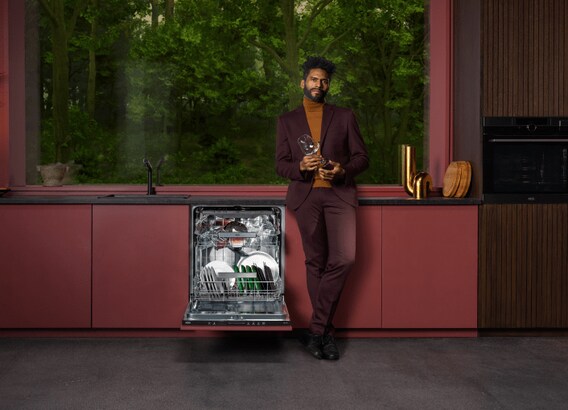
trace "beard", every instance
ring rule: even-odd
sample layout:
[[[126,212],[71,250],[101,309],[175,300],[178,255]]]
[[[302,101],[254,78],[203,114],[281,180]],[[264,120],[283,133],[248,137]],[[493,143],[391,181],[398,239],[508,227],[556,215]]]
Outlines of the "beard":
[[[327,94],[327,92],[322,89],[316,88],[308,89],[304,84],[304,93],[305,97],[315,102],[316,102],[320,103],[324,101]],[[319,94],[315,95],[314,95],[310,92],[313,90],[319,90]]]

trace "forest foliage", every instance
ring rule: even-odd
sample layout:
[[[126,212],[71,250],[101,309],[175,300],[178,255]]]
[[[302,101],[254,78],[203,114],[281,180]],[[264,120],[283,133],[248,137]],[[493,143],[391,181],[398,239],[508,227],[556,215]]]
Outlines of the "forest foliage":
[[[164,158],[161,181],[166,184],[276,184],[287,183],[274,174],[274,157],[276,117],[300,104],[302,98],[300,65],[308,55],[322,55],[335,62],[338,68],[332,82],[328,102],[355,110],[370,154],[371,168],[358,178],[359,183],[378,184],[396,183],[398,173],[398,148],[401,143],[417,146],[420,161],[424,136],[424,94],[427,78],[425,69],[427,59],[424,0],[36,0],[39,13],[41,76],[41,162],[73,162],[82,165],[79,183],[141,183],[147,175],[141,159],[146,158],[155,163]]]

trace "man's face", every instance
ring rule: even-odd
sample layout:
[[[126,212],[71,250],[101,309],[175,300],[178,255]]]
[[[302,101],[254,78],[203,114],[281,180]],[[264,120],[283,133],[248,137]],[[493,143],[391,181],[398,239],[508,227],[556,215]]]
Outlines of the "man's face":
[[[326,71],[319,68],[315,68],[310,70],[305,80],[302,80],[300,85],[304,91],[304,95],[309,99],[316,102],[323,102],[327,93],[329,89],[330,82],[329,77]]]

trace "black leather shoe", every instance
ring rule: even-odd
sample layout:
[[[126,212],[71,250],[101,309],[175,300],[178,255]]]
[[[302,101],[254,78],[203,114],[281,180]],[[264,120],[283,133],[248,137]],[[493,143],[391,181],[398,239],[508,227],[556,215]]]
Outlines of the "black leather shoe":
[[[322,357],[327,360],[339,360],[340,354],[334,338],[332,335],[326,335],[323,337],[321,350],[322,352]]]
[[[318,359],[322,359],[323,355],[322,354],[322,335],[307,333],[305,340],[304,345],[307,351],[314,357]]]

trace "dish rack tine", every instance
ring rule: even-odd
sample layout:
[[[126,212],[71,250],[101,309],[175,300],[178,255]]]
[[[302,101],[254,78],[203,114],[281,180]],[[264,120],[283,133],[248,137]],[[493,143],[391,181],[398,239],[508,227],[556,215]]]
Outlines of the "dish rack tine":
[[[209,293],[209,285],[207,282],[207,275],[206,277],[207,269],[204,267],[201,268],[200,276],[199,276],[203,291],[207,294]]]

